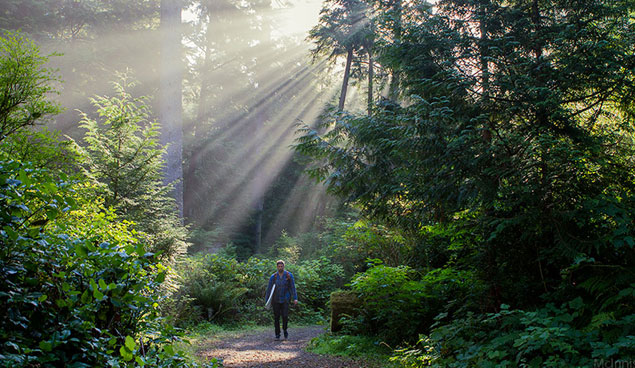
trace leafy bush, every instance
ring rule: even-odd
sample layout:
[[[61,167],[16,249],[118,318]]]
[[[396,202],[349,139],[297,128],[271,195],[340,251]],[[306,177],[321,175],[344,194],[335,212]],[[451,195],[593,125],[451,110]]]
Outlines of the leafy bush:
[[[349,321],[349,328],[353,326],[357,333],[372,334],[380,334],[388,343],[400,343],[411,339],[418,334],[428,331],[433,323],[436,315],[443,312],[456,310],[455,304],[461,304],[469,297],[474,297],[478,289],[472,273],[450,269],[435,269],[419,277],[415,271],[407,266],[390,267],[378,264],[355,276],[351,282],[351,287],[363,301],[362,314],[363,318],[355,321]]]
[[[286,231],[283,231],[280,237],[273,245],[270,250],[270,253],[274,256],[271,258],[284,259],[288,263],[297,263],[299,260],[304,247],[301,243],[300,237],[294,237],[290,236]]]
[[[218,323],[225,323],[249,320],[262,321],[262,311],[263,301],[266,285],[267,264],[271,264],[271,261],[264,261],[253,257],[244,262],[240,262],[220,251],[218,254],[201,254],[188,257],[176,266],[177,273],[180,277],[180,287],[174,298],[181,301],[182,307],[192,311],[189,315],[173,316],[177,318],[179,323],[196,322],[206,320]],[[177,314],[182,312],[174,309]]]
[[[193,322],[207,320],[219,323],[246,322],[267,323],[271,321],[271,312],[264,310],[264,297],[269,278],[275,271],[275,260],[253,257],[241,262],[232,257],[232,250],[219,252],[214,254],[192,256],[175,267],[180,277],[180,289],[175,297],[181,300],[185,310],[191,310],[194,314],[182,315],[176,307],[172,309],[180,323]],[[302,320],[313,321],[322,319],[330,293],[342,283],[342,268],[323,257],[318,259],[287,265],[287,270],[293,273],[300,303],[293,311],[294,323]]]
[[[360,358],[367,361],[365,366],[381,366],[381,367],[394,366],[388,361],[391,351],[390,347],[385,344],[380,340],[376,338],[364,336],[334,335],[326,333],[319,336],[311,340],[307,348],[308,351],[318,354],[325,354],[349,357],[354,358]]]
[[[412,247],[408,244],[409,240],[389,227],[360,219],[356,209],[348,208],[336,217],[323,219],[322,230],[314,232],[310,232],[292,236],[284,232],[280,238],[272,247],[268,254],[273,258],[286,260],[291,264],[309,260],[326,259],[342,268],[343,273],[342,278],[347,280],[357,273],[363,271],[368,268],[367,259],[380,259],[386,264],[393,266],[406,263],[414,256]]]
[[[413,254],[411,244],[409,244],[409,239],[403,236],[397,231],[379,223],[360,219],[347,229],[344,237],[349,246],[350,250],[355,254],[359,264],[365,264],[366,259],[381,259],[384,264],[391,266],[396,266],[404,264],[408,264]]]
[[[331,293],[343,284],[343,268],[339,265],[335,264],[325,257],[321,257],[313,260],[305,260],[296,265],[291,264],[288,268],[295,275],[296,287],[299,300],[310,309],[316,311],[323,311],[329,300]]]
[[[9,137],[3,141],[1,149],[10,157],[15,160],[24,162],[28,161],[36,168],[45,168],[52,171],[59,171],[69,175],[77,172],[79,165],[79,155],[71,141],[65,140],[58,131],[52,131],[45,127],[41,127],[34,131],[25,129],[17,131]]]
[[[585,303],[578,298],[557,307],[551,304],[534,311],[510,310],[508,306],[503,305],[500,312],[480,315],[469,314],[465,317],[437,326],[429,336],[423,336],[415,348],[398,350],[393,358],[407,367],[465,367],[469,366],[488,367],[586,367],[605,366],[602,362],[632,361],[635,356],[633,340],[635,316],[632,311],[619,315],[595,315],[589,324],[580,324],[581,317],[585,314]],[[632,287],[627,293],[633,293]]]
[[[30,164],[5,159],[0,162],[0,235],[3,246],[0,251],[0,304],[5,312],[0,319],[0,358],[4,366],[32,366],[47,365],[81,367],[101,365],[126,366],[133,360],[141,365],[148,364],[155,366],[182,366],[187,363],[183,356],[172,348],[171,344],[177,336],[171,328],[163,324],[157,310],[162,298],[158,292],[168,270],[136,238],[128,223],[118,222],[114,214],[103,209],[99,203],[90,202],[80,195],[86,188],[65,178],[55,179],[46,170],[33,168]]]
[[[234,259],[221,257],[217,255],[207,254],[209,255],[191,257],[179,270],[185,276],[184,285],[187,296],[191,298],[198,311],[199,316],[211,321],[225,321],[238,318],[241,306],[243,306],[248,289],[241,285],[242,272],[238,269],[240,264]]]
[[[419,325],[423,320],[426,293],[424,287],[419,281],[413,280],[414,271],[407,266],[391,267],[377,265],[363,273],[356,276],[351,283],[352,288],[363,301],[363,314],[365,318],[360,328],[362,333],[371,334],[381,334],[388,342],[398,342],[412,335],[422,328]]]

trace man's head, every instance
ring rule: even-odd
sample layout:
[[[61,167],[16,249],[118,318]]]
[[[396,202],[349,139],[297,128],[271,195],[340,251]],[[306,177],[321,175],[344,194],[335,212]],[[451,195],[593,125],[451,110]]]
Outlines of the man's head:
[[[284,271],[285,263],[283,260],[279,260],[275,263],[277,264],[277,268],[278,272],[282,272]]]

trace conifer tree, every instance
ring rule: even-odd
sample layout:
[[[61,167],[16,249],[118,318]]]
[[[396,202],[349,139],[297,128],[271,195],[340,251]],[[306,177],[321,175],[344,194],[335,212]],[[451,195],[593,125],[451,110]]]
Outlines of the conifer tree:
[[[185,230],[180,223],[175,203],[169,194],[171,188],[162,183],[162,169],[165,163],[162,156],[165,150],[159,143],[159,124],[151,120],[149,111],[144,98],[135,98],[126,91],[135,84],[129,82],[123,77],[121,82],[113,83],[116,94],[112,97],[97,96],[91,100],[96,109],[97,120],[86,113],[82,113],[81,127],[87,130],[84,139],[85,144],[84,151],[86,173],[100,184],[106,207],[113,207],[122,218],[137,223],[142,236],[148,239],[154,252],[163,252],[165,257],[174,257],[185,250]]]
[[[368,9],[367,4],[359,0],[329,0],[324,3],[318,24],[310,31],[308,38],[315,43],[315,48],[311,51],[314,57],[324,56],[335,62],[340,56],[345,55],[346,59],[338,107],[339,112],[344,108],[353,59],[362,49],[367,53],[371,62],[370,42],[372,29],[367,13]]]
[[[57,92],[53,84],[57,78],[52,70],[44,67],[49,57],[40,55],[38,47],[32,41],[27,39],[19,33],[9,33],[4,37],[0,38],[0,141],[26,127],[32,126],[59,112],[61,108],[50,99],[50,95]]]

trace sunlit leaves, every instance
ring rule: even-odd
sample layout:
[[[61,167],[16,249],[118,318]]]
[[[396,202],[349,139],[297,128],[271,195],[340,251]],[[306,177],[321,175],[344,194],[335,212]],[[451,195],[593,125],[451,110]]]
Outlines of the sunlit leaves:
[[[150,111],[145,102],[147,98],[135,98],[127,91],[135,85],[128,80],[122,75],[119,83],[112,83],[116,93],[113,97],[95,97],[92,101],[98,116],[98,120],[84,113],[80,126],[87,130],[84,140],[86,145],[82,150],[87,175],[95,179],[98,184],[95,189],[99,190],[104,199],[105,206],[112,207],[119,216],[128,221],[134,222],[139,233],[137,237],[147,240],[149,249],[156,253],[162,252],[165,257],[173,257],[185,249],[184,230],[177,217],[176,206],[169,194],[171,187],[163,185],[162,175],[164,147],[159,144],[159,125],[151,119]]]
[[[9,32],[0,38],[0,141],[28,126],[35,125],[36,121],[48,118],[50,115],[58,113],[60,109],[58,105],[50,100],[50,95],[57,92],[53,85],[57,78],[53,71],[44,67],[49,58],[40,55],[38,47],[32,42],[19,33],[13,33]]]
[[[126,223],[118,222],[117,216],[104,210],[100,204],[80,195],[85,189],[76,184],[74,191],[72,183],[53,179],[45,170],[35,169],[27,163],[3,160],[0,166],[0,204],[3,214],[10,203],[20,210],[0,219],[0,238],[4,244],[0,253],[0,268],[5,276],[0,285],[0,297],[6,310],[0,319],[0,336],[11,336],[15,348],[0,347],[0,353],[6,361],[56,362],[69,366],[96,366],[107,360],[118,360],[112,348],[119,340],[124,346],[123,360],[134,359],[140,364],[160,366],[158,345],[166,342],[173,333],[163,329],[157,306],[163,297],[157,293],[168,269],[157,261],[154,255],[144,252]],[[68,208],[45,222],[26,220],[32,218],[37,220],[32,209],[39,208],[53,198],[58,207]],[[179,352],[172,355],[161,352],[163,366],[178,366],[183,361]],[[139,363],[139,346],[135,340],[146,333],[153,335],[138,341],[145,341],[145,359]],[[65,349],[73,349],[72,357],[64,353]]]
[[[309,39],[313,41],[316,47],[312,51],[315,56],[321,55],[330,58],[335,58],[339,56],[345,55],[348,50],[358,51],[362,49],[365,40],[369,35],[367,12],[368,12],[368,5],[361,1],[357,0],[332,0],[324,3],[319,22],[309,33]]]
[[[621,308],[613,298],[632,283],[634,233],[633,216],[635,185],[632,103],[635,62],[631,3],[621,1],[543,2],[542,1],[438,1],[433,11],[424,17],[403,18],[403,38],[388,49],[380,45],[384,60],[400,72],[402,95],[410,95],[402,105],[381,101],[370,118],[341,113],[326,120],[327,124],[314,129],[306,127],[295,148],[313,159],[312,175],[328,184],[331,191],[357,204],[365,214],[411,235],[422,254],[416,265],[422,268],[446,266],[470,272],[489,289],[476,305],[458,295],[449,298],[447,306],[456,301],[461,309],[498,310],[501,302],[532,309],[545,297],[558,299],[565,295],[579,296],[585,307],[577,314],[563,312],[562,323],[586,324],[596,318],[593,329],[626,337],[628,333],[604,325],[610,309],[623,323],[634,310]],[[543,315],[541,321],[529,321],[533,332],[492,340],[482,354],[502,365],[520,349],[527,354],[527,364],[540,365],[547,362],[532,355],[535,350],[546,349],[538,339],[553,336],[563,349],[581,334],[576,328],[562,329],[540,324],[549,318]],[[447,328],[453,333],[471,321],[469,317]]]

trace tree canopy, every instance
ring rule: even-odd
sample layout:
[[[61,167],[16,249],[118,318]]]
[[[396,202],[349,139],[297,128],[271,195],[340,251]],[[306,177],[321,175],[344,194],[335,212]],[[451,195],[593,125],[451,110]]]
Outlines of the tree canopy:
[[[591,320],[600,313],[608,313],[622,323],[632,317],[632,309],[622,307],[625,300],[614,295],[628,295],[633,277],[633,183],[633,82],[635,63],[631,1],[542,2],[538,1],[445,1],[439,1],[430,12],[428,4],[418,3],[401,13],[401,38],[379,45],[380,60],[389,63],[399,75],[403,103],[380,103],[372,117],[344,113],[329,119],[317,130],[306,126],[295,149],[313,158],[312,175],[328,184],[329,190],[356,204],[370,217],[400,230],[414,241],[420,253],[416,266],[428,270],[448,268],[473,273],[477,302],[472,305],[476,310],[498,312],[503,304],[518,308],[537,308],[547,300],[561,302],[581,298],[590,307],[575,319],[578,325],[600,327]],[[437,355],[437,362],[473,361],[457,352]],[[617,333],[621,326],[601,329],[601,334]],[[457,316],[458,310],[448,306],[444,313]],[[386,11],[382,15],[391,19],[395,15]]]

